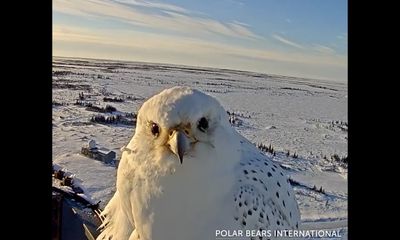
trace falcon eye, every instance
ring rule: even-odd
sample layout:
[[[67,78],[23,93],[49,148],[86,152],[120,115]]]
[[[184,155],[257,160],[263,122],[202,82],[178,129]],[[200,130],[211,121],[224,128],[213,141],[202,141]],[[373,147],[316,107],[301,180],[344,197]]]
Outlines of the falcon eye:
[[[160,128],[159,127],[156,123],[152,123],[151,126],[151,130],[152,134],[156,137],[158,136],[160,132]]]
[[[199,120],[197,128],[201,131],[204,132],[208,129],[208,120],[204,117],[203,117]]]

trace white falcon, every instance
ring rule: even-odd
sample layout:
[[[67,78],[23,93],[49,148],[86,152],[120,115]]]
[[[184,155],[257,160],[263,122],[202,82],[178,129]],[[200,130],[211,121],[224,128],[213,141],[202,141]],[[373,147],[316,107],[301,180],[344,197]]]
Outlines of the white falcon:
[[[116,193],[104,209],[105,219],[102,232],[97,239],[133,240],[194,240],[217,239],[217,230],[228,230],[233,234],[250,230],[262,232],[267,230],[286,229],[299,229],[300,214],[294,192],[283,169],[237,132],[229,123],[227,113],[215,98],[187,87],[174,87],[165,90],[146,101],[139,110],[135,134],[123,151],[117,174]],[[260,237],[253,239],[268,239],[273,237]],[[242,239],[250,239],[243,235]]]

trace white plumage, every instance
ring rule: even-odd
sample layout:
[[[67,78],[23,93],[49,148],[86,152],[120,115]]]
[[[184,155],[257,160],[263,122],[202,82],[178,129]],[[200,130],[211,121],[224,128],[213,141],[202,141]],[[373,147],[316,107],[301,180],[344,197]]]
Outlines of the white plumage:
[[[184,87],[175,87],[163,91],[146,101],[139,110],[135,135],[126,147],[122,155],[117,174],[117,191],[104,210],[105,217],[104,228],[98,239],[133,240],[162,240],[166,239],[183,240],[193,240],[216,239],[216,230],[240,230],[296,229],[300,223],[300,214],[294,193],[282,169],[230,126],[227,113],[215,99],[199,91]]]

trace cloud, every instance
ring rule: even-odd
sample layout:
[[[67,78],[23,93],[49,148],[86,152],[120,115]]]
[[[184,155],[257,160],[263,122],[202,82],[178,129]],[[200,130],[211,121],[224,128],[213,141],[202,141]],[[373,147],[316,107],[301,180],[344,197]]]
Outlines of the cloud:
[[[322,45],[316,44],[314,44],[314,49],[319,52],[321,53],[328,54],[335,54],[336,51],[332,48]]]
[[[171,11],[188,14],[192,12],[189,10],[175,5],[162,3],[158,2],[141,0],[115,0],[115,2],[126,4],[132,6],[138,6],[150,8],[156,8],[162,10]]]
[[[234,20],[233,23],[239,25],[245,26],[246,27],[250,27],[250,25],[236,20]]]
[[[244,3],[242,1],[236,0],[226,0],[232,4],[242,6],[244,6]]]
[[[344,35],[340,35],[336,36],[337,39],[342,40],[347,40],[347,34],[342,34]]]
[[[237,21],[235,21],[231,23],[226,24],[230,27],[231,31],[232,30],[237,34],[244,36],[246,36],[253,39],[264,39],[264,38],[255,34],[249,30],[246,26],[241,23],[237,23]]]
[[[303,49],[305,48],[301,45],[297,43],[291,41],[278,35],[274,34],[271,36],[280,42],[296,48]]]
[[[198,16],[194,13],[184,8],[178,6],[156,2],[131,0],[120,0],[116,1],[102,0],[93,0],[89,1],[73,0],[68,1],[64,0],[53,0],[53,11],[70,14],[88,17],[103,18],[109,18],[134,25],[135,26],[151,28],[164,31],[179,32],[182,34],[191,35],[201,33],[210,35],[221,35],[227,37],[232,37],[248,39],[258,39],[262,38],[250,30],[249,26],[236,23],[224,23],[208,17]],[[144,6],[146,10],[139,8]]]

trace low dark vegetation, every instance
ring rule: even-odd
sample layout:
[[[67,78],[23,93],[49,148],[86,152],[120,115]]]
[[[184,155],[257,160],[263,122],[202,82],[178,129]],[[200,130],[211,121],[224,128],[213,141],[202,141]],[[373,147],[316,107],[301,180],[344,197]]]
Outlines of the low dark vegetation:
[[[309,92],[310,91],[298,88],[286,87],[282,87],[279,89],[286,90],[301,91]]]
[[[53,81],[52,86],[52,88],[55,89],[65,89],[78,90],[91,91],[92,89],[90,85],[86,84],[73,84],[67,83],[63,84],[59,83],[54,83]]]
[[[52,71],[52,75],[55,76],[65,76],[73,73],[70,71]]]
[[[232,112],[228,111],[227,110],[227,114],[230,116],[235,116],[245,118],[251,118],[251,115],[246,115],[242,113],[235,113],[233,110]]]
[[[235,116],[229,116],[229,123],[233,126],[238,126],[236,127],[241,126],[242,126],[243,122],[241,119]]]
[[[251,118],[251,116],[250,115],[246,115],[242,113],[238,113],[227,111],[227,113],[229,117],[229,121],[231,125],[236,126],[242,126],[243,124],[243,120],[240,118]]]
[[[312,189],[313,191],[318,192],[324,194],[325,194],[325,191],[322,187],[322,185],[319,189],[314,185]]]
[[[290,151],[288,150],[286,154],[286,157],[289,157],[290,156],[296,159],[298,158],[298,154],[296,152],[292,154],[294,155],[290,155]]]
[[[116,111],[118,110],[114,107],[110,105],[106,105],[105,107],[101,107],[95,106],[89,103],[89,104],[86,105],[86,109],[84,110],[90,111],[104,113],[111,113]]]
[[[331,154],[330,160],[341,164],[346,164],[347,166],[348,162],[348,156],[345,156],[341,157],[337,154],[333,154],[332,156]],[[328,160],[327,156],[325,155],[323,158],[323,159]]]
[[[144,100],[144,98],[140,97],[130,96],[126,96],[126,99],[129,100],[137,101],[138,100]]]
[[[322,187],[318,188],[314,185],[312,188],[306,185],[300,183],[290,178],[288,179],[290,184],[292,185],[290,186],[298,186],[306,188],[312,191],[317,192],[322,194],[326,194],[325,190]]]
[[[232,85],[227,83],[217,83],[207,82],[204,84],[212,86],[221,86],[228,87],[232,87]]]
[[[93,104],[89,102],[78,100],[76,100],[74,104],[75,105],[86,107],[89,106],[93,106]]]
[[[130,118],[136,119],[137,118],[137,114],[135,113],[125,113],[125,117]]]
[[[268,147],[265,145],[261,143],[256,145],[261,151],[266,152],[273,154],[274,157],[276,154],[276,153],[274,149],[271,145],[270,143]]]
[[[83,76],[88,74],[82,73],[69,71],[61,70],[60,71],[54,70],[56,71],[52,71],[52,76],[58,77],[59,76],[74,75],[79,75]]]
[[[121,115],[103,116],[105,115],[95,115],[97,116],[92,116],[90,120],[91,122],[105,124],[118,124],[129,125],[134,126],[136,123],[136,119],[130,119]]]
[[[348,124],[347,122],[339,121],[331,121],[330,124],[330,128],[336,128],[334,127],[338,128],[343,131],[346,132],[348,131]]]
[[[54,100],[52,102],[53,107],[54,106],[63,106],[68,105],[64,102],[58,102]]]
[[[125,101],[121,98],[117,97],[112,98],[108,97],[104,97],[103,100],[105,102],[123,102]]]
[[[208,89],[206,89],[203,91],[214,93],[225,93],[223,94],[228,93],[231,91],[225,89],[223,90]]]

